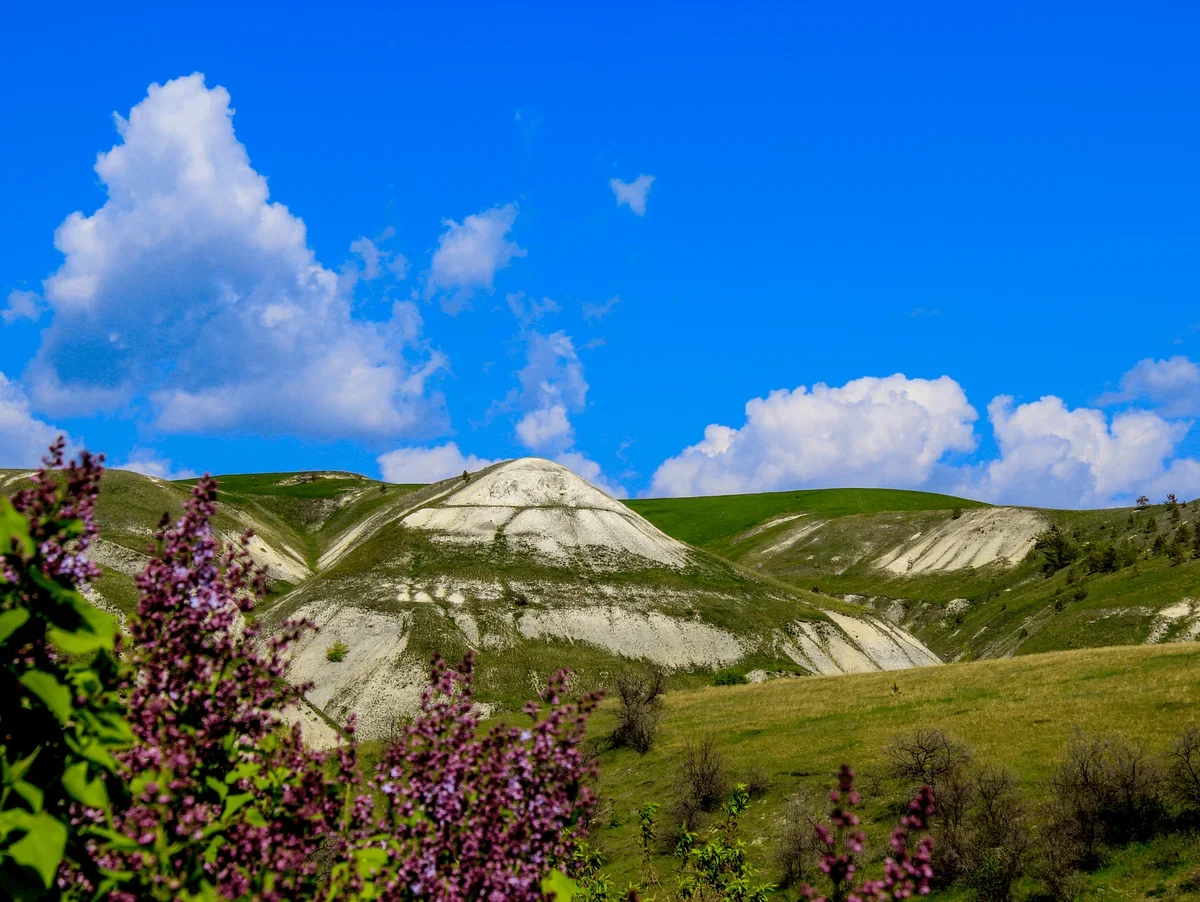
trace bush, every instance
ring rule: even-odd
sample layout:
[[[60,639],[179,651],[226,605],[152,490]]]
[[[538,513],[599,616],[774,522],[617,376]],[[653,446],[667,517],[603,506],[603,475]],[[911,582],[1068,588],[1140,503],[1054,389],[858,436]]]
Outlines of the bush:
[[[935,796],[939,796],[939,788],[948,778],[961,772],[972,759],[971,749],[964,744],[953,740],[943,731],[937,728],[922,728],[907,736],[894,738],[884,749],[892,776],[919,784],[929,785],[934,790]]]
[[[764,767],[760,765],[752,765],[744,774],[742,781],[751,799],[756,799],[765,796],[770,790],[774,782],[771,773]]]
[[[1068,566],[1079,557],[1079,550],[1057,524],[1052,524],[1049,530],[1037,536],[1032,551],[1043,556],[1042,571],[1048,577]]]
[[[1190,808],[1200,808],[1200,728],[1190,725],[1173,744],[1167,759],[1166,786],[1171,795]]]
[[[724,758],[716,748],[715,739],[711,734],[699,740],[689,740],[686,744],[680,766],[678,781],[680,797],[676,815],[681,822],[694,825],[697,813],[714,811],[725,799],[730,790]]]
[[[1008,902],[1012,897],[1013,887],[1023,874],[1030,845],[1027,807],[1015,776],[1006,770],[984,767],[973,776],[973,800],[967,820],[963,850],[964,882],[975,890],[980,902]]]
[[[773,857],[780,874],[779,886],[785,889],[815,877],[821,852],[815,833],[815,828],[821,821],[816,807],[806,795],[796,795],[789,799],[784,808],[782,829],[777,839]]]
[[[748,684],[748,681],[745,675],[731,668],[725,668],[717,671],[714,677],[714,685],[721,686]]]
[[[338,640],[326,649],[326,657],[329,662],[339,663],[343,661],[348,653],[349,649],[342,641]]]
[[[250,559],[247,536],[222,553],[210,521],[216,510],[216,483],[200,479],[178,522],[163,521],[155,537],[159,549],[137,581],[140,596],[124,655],[125,719],[111,687],[113,621],[85,603],[76,588],[97,570],[79,555],[94,532],[91,518],[100,466],[86,457],[57,481],[42,471],[31,490],[0,502],[0,717],[4,723],[0,826],[0,886],[7,895],[110,899],[374,899],[391,902],[420,898],[440,902],[470,898],[545,899],[541,881],[575,854],[573,832],[592,810],[591,765],[581,751],[585,722],[598,698],[562,703],[568,673],[551,676],[541,702],[525,707],[533,722],[525,728],[501,726],[482,736],[472,706],[472,657],[453,670],[437,659],[418,714],[364,782],[352,742],[330,753],[304,748],[299,728],[284,729],[278,713],[304,692],[283,680],[287,647],[308,625],[292,623],[273,639],[260,641],[247,615],[264,590],[265,574]],[[25,742],[42,748],[17,760]],[[418,886],[429,873],[451,879]],[[51,463],[62,461],[59,442]]]
[[[90,860],[74,814],[81,805],[105,814],[124,791],[113,755],[133,740],[117,691],[119,679],[114,651],[117,626],[113,618],[90,605],[78,591],[100,572],[84,555],[96,534],[94,514],[103,459],[84,454],[58,477],[49,471],[62,465],[64,442],[60,437],[30,487],[9,499],[0,495],[0,726],[0,886],[6,897],[33,899],[43,894],[59,895],[51,888],[61,863],[76,869]]]
[[[1051,797],[1045,827],[1048,832],[1057,834],[1056,849],[1065,864],[1088,871],[1100,865],[1104,848],[1109,845],[1147,839],[1161,827],[1166,815],[1161,795],[1162,776],[1141,747],[1120,736],[1108,735],[1091,738],[1077,732],[1067,746],[1065,757],[1050,780]]]
[[[618,702],[617,725],[609,738],[613,747],[629,747],[642,754],[650,750],[656,738],[666,684],[665,672],[660,668],[656,668],[647,676],[628,671],[621,672],[616,679]]]

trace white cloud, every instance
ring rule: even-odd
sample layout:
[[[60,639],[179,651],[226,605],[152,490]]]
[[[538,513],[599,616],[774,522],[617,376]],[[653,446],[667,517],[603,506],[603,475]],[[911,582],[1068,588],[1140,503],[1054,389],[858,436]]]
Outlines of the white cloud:
[[[55,413],[86,414],[107,408],[151,406],[155,425],[168,432],[228,431],[344,438],[349,435],[398,435],[427,430],[440,419],[440,398],[426,394],[428,379],[445,361],[416,347],[411,310],[400,309],[401,319],[381,322],[356,317],[337,274],[319,264],[307,244],[305,224],[282,204],[269,201],[266,179],[252,168],[245,147],[235,138],[229,94],[221,86],[208,90],[200,73],[149,88],[148,96],[115,124],[123,141],[98,157],[95,169],[108,191],[107,202],[91,216],[73,212],[56,231],[55,243],[66,259],[43,286],[55,316],[25,377],[36,404]]]
[[[19,387],[0,372],[0,468],[37,467],[50,445],[63,431],[32,416],[28,400]]]
[[[584,302],[581,306],[581,311],[584,318],[587,322],[593,324],[601,320],[608,315],[621,300],[619,295],[610,298],[602,304],[596,304]]]
[[[616,498],[628,498],[628,491],[621,485],[609,479],[603,472],[599,464],[589,459],[579,452],[570,451],[558,454],[554,457],[554,461],[567,468],[579,476]]]
[[[1164,360],[1143,359],[1122,376],[1119,390],[1102,396],[1097,402],[1103,405],[1143,400],[1155,404],[1165,416],[1188,416],[1200,413],[1200,367],[1181,354]]]
[[[6,326],[22,319],[26,319],[32,322],[39,318],[44,309],[42,298],[36,292],[21,290],[13,290],[8,294],[6,307],[0,311],[0,319]]]
[[[551,298],[545,297],[539,301],[535,298],[527,298],[524,292],[506,294],[506,301],[511,311],[523,328],[527,328],[547,315],[561,312],[561,306]]]
[[[645,215],[647,198],[655,177],[651,175],[641,174],[633,182],[626,182],[616,178],[610,179],[610,185],[615,195],[618,206],[625,205],[629,206],[633,213],[640,217]]]
[[[382,248],[379,243],[393,236],[395,230],[389,227],[377,239],[373,240],[361,236],[350,243],[350,252],[358,257],[362,264],[358,271],[359,277],[367,281],[375,280],[386,274],[391,274],[402,281],[406,276],[410,265],[408,260],[403,254]]]
[[[558,331],[549,335],[533,332],[527,338],[526,363],[518,375],[521,385],[520,391],[506,403],[516,403],[526,412],[516,426],[517,438],[524,446],[536,451],[566,451],[573,443],[574,435],[568,414],[581,412],[585,406],[588,387],[581,362],[571,339],[565,332]]]
[[[540,408],[526,413],[518,422],[515,428],[516,435],[521,444],[532,450],[539,451],[569,447],[574,441],[574,432],[565,407],[559,404],[546,408]]]
[[[474,455],[462,455],[456,443],[451,442],[439,446],[431,447],[409,447],[397,449],[381,455],[377,458],[384,482],[405,484],[419,484],[430,483],[458,475],[464,471],[473,472],[491,465],[497,461],[480,458]]]
[[[447,312],[456,313],[464,307],[476,291],[493,292],[495,272],[508,266],[513,258],[525,257],[526,251],[507,238],[517,215],[517,207],[511,203],[467,216],[461,224],[451,220],[444,220],[445,232],[440,236],[438,247],[434,253],[426,284],[427,295],[443,292],[442,305]]]
[[[131,451],[125,462],[115,465],[115,469],[127,470],[148,476],[166,480],[190,479],[199,475],[196,471],[186,468],[174,468],[170,460],[159,455],[151,449],[138,448]]]
[[[1119,412],[1110,422],[1102,411],[1088,408],[1069,409],[1059,397],[1050,396],[1014,407],[1012,397],[998,396],[988,405],[988,412],[1001,457],[983,465],[976,477],[964,480],[959,490],[993,501],[1041,506],[1092,507],[1130,501],[1143,491],[1168,484],[1168,460],[1188,430],[1187,423],[1171,423],[1155,413],[1136,411]],[[1197,484],[1190,461],[1178,460],[1170,464],[1179,487],[1156,490],[1185,492]]]
[[[945,375],[935,380],[911,379],[898,374],[884,378],[864,377],[834,388],[818,383],[810,391],[802,385],[793,391],[781,389],[746,403],[746,423],[737,429],[717,424],[706,427],[704,440],[663,463],[654,474],[650,491],[654,495],[699,495],[780,490],[811,486],[878,486],[911,487],[926,484],[949,452],[969,452],[976,446],[972,425],[978,416],[959,384]]]

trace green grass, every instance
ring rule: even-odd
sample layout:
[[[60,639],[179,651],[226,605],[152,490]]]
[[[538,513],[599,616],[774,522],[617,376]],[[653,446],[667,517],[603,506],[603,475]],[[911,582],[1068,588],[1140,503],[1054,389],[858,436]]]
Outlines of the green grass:
[[[761,685],[714,687],[668,693],[658,744],[644,757],[627,750],[602,750],[600,788],[607,812],[614,809],[622,826],[601,828],[597,839],[608,855],[608,870],[620,882],[637,877],[636,807],[653,800],[662,804],[660,821],[665,827],[674,799],[678,764],[687,740],[712,734],[734,779],[756,768],[766,769],[773,781],[768,794],[751,805],[744,828],[753,858],[769,880],[774,874],[769,854],[786,798],[801,790],[817,797],[830,787],[836,768],[845,761],[861,772],[882,774],[885,764],[881,749],[897,734],[921,726],[938,726],[973,747],[978,761],[1011,768],[1035,798],[1074,730],[1125,733],[1158,753],[1188,724],[1200,721],[1200,645],[1189,644],[1076,651],[897,672],[777,680]],[[1095,898],[1139,898],[1135,895],[1104,895],[1110,889],[1149,888],[1144,858],[1160,855],[1168,837],[1146,847],[1118,852],[1111,866],[1090,878]],[[868,801],[868,814],[887,821],[905,789],[886,780],[884,794]],[[604,737],[614,724],[613,707],[607,702],[591,724],[590,735]],[[1166,882],[1183,875],[1185,868],[1168,868]],[[1200,865],[1200,849],[1187,852],[1192,866]],[[668,857],[662,857],[660,870],[670,871]]]
[[[983,503],[941,494],[901,490],[900,489],[822,489],[772,493],[681,498],[628,500],[626,504],[669,535],[693,545],[704,546],[732,537],[770,518],[791,513],[811,512],[827,517],[888,511],[915,511],[961,509],[988,506]]]

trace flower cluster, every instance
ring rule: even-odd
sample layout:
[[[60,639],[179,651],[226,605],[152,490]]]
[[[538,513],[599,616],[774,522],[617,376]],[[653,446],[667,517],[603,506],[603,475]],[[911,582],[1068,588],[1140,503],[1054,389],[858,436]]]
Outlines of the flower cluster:
[[[295,621],[267,639],[247,617],[264,589],[264,576],[248,554],[249,533],[224,551],[212,523],[217,513],[217,483],[206,477],[195,486],[179,520],[158,526],[155,554],[137,580],[140,602],[128,626],[120,672],[110,652],[116,647],[116,623],[76,591],[99,571],[83,554],[95,533],[94,510],[100,476],[99,460],[85,455],[62,474],[61,441],[29,488],[10,500],[0,497],[0,804],[0,884],[28,898],[62,895],[122,902],[150,899],[363,900],[543,900],[567,879],[561,872],[577,851],[572,829],[592,814],[594,767],[582,750],[585,721],[600,697],[565,702],[569,673],[552,676],[539,702],[528,703],[529,727],[498,726],[483,736],[473,702],[473,657],[453,669],[437,659],[418,715],[381,759],[369,780],[362,777],[350,722],[345,743],[327,754],[305,749],[298,727],[287,728],[279,715],[288,705],[301,704],[306,687],[286,683],[286,651],[310,624]]]
[[[586,783],[594,769],[581,748],[586,718],[600,700],[597,695],[586,696],[576,703],[563,703],[569,675],[565,670],[551,677],[539,703],[529,702],[524,709],[533,722],[525,729],[501,725],[481,736],[473,704],[473,656],[469,653],[456,670],[435,658],[430,686],[423,693],[419,714],[381,758],[373,778],[374,788],[383,801],[373,818],[374,834],[358,836],[358,847],[373,854],[357,856],[360,872],[370,879],[371,897],[392,902],[417,899],[450,902],[544,899],[541,883],[551,869],[571,859],[575,844],[570,829],[591,814],[595,798]]]
[[[858,856],[862,853],[867,835],[859,828],[860,820],[853,810],[862,800],[854,788],[855,773],[846,764],[840,768],[838,788],[830,792],[829,797],[833,807],[830,812],[830,825],[818,823],[813,827],[816,838],[824,848],[819,867],[829,878],[833,887],[829,897],[821,896],[810,885],[803,886],[802,897],[813,902],[891,902],[929,893],[933,872],[931,865],[933,841],[929,836],[922,837],[915,852],[910,852],[908,846],[910,831],[925,830],[934,812],[934,796],[929,786],[923,787],[909,804],[907,811],[891,834],[889,845],[892,854],[886,859],[884,878],[854,884]]]

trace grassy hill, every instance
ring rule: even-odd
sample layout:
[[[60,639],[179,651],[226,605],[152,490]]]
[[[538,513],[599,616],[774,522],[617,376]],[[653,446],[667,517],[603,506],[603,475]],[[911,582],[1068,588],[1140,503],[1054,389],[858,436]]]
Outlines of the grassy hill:
[[[660,830],[669,835],[670,810],[678,796],[678,772],[686,743],[711,735],[732,780],[770,779],[768,791],[753,802],[742,826],[751,854],[766,880],[778,877],[771,857],[787,801],[799,794],[815,799],[820,807],[838,766],[846,761],[868,778],[860,780],[876,840],[894,819],[895,806],[907,795],[904,783],[886,778],[885,745],[896,736],[919,727],[937,727],[972,747],[977,762],[1012,769],[1031,804],[1044,797],[1046,781],[1075,729],[1096,733],[1118,731],[1141,742],[1157,755],[1189,724],[1200,722],[1200,647],[1191,643],[1167,646],[1076,651],[920,669],[894,674],[862,674],[774,681],[763,685],[718,687],[668,693],[658,743],[645,755],[600,746],[602,813],[595,841],[607,856],[607,871],[620,883],[637,878],[639,854],[635,809],[650,801],[660,803]],[[1178,888],[1199,872],[1200,843],[1164,835],[1147,843],[1115,850],[1106,866],[1086,878],[1087,899],[1194,898]],[[615,724],[613,704],[607,702],[592,724],[592,735],[602,739]],[[661,873],[673,872],[665,853],[655,862]],[[953,889],[939,898],[971,898]]]
[[[895,550],[919,545],[919,537],[941,533],[960,542],[970,541],[973,518],[996,517],[1008,510],[941,495],[873,489],[833,489],[807,492],[633,501],[628,503],[669,534],[695,543],[746,568],[785,583],[832,595],[889,615],[947,660],[996,657],[1064,649],[1165,640],[1193,633],[1197,619],[1190,600],[1200,597],[1200,563],[1189,544],[1183,558],[1170,559],[1165,549],[1153,550],[1158,535],[1169,545],[1182,525],[1192,536],[1200,526],[1200,504],[1086,511],[1023,510],[1041,523],[1037,531],[1057,524],[1080,555],[1072,565],[1047,578],[1037,555],[950,570],[937,568],[895,572],[879,565]],[[1111,547],[1121,552],[1120,567],[1099,570],[1088,556]]]
[[[636,499],[625,502],[665,532],[685,542],[702,547],[722,546],[732,538],[772,519],[796,513],[814,513],[829,517],[896,511],[936,511],[988,506],[982,503],[940,494],[902,490],[841,488],[753,494],[661,499]]]

